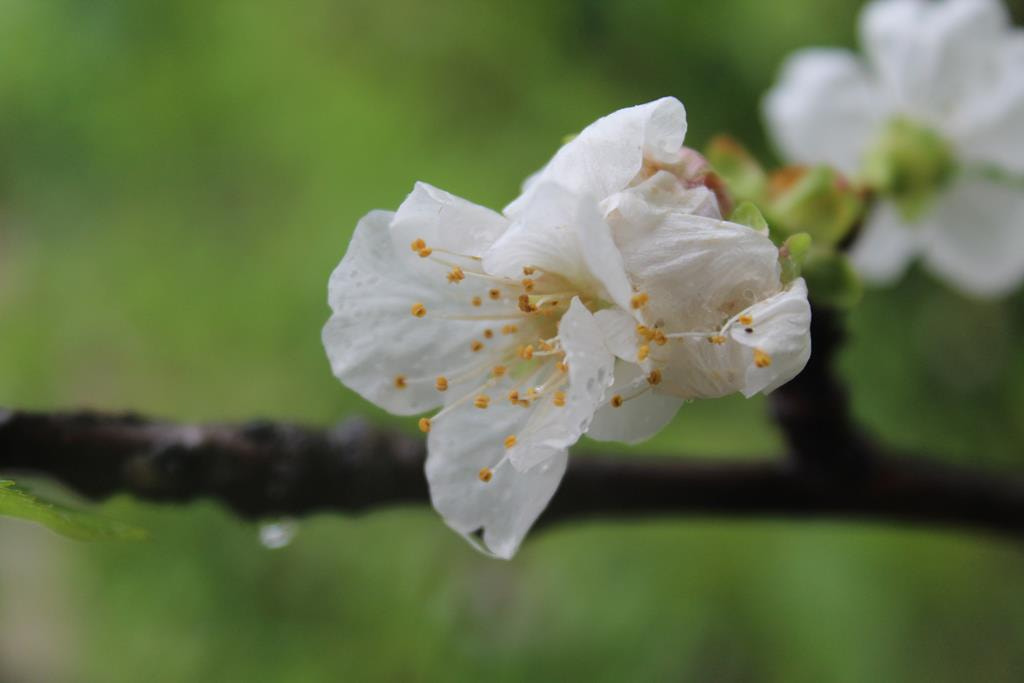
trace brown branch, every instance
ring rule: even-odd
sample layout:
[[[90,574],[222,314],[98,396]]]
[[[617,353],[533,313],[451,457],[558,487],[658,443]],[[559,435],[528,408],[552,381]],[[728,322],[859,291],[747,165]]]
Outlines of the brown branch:
[[[294,516],[320,511],[357,512],[380,506],[427,503],[428,494],[422,470],[423,441],[353,421],[325,431],[263,421],[241,425],[184,425],[138,417],[83,413],[0,412],[0,472],[46,475],[95,500],[123,492],[147,501],[184,502],[202,498],[216,499],[245,517]],[[840,477],[787,460],[696,460],[691,458],[577,455],[542,522],[594,517],[617,518],[645,516],[709,515],[735,517],[842,518],[960,527],[1024,538],[1024,482],[913,458],[875,454],[864,460],[860,477]]]
[[[862,477],[868,474],[876,448],[851,417],[847,392],[834,367],[835,359],[846,338],[841,311],[812,305],[813,312],[811,324],[812,354],[802,373],[769,395],[772,413],[787,439],[790,453],[800,467],[839,477]]]

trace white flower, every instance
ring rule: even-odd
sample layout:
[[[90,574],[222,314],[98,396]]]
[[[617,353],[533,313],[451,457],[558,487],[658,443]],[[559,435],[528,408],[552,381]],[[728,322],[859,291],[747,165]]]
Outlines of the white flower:
[[[995,296],[1013,290],[1024,277],[1024,187],[1017,183],[992,178],[992,172],[1024,174],[1024,32],[1011,29],[1006,13],[998,0],[875,0],[861,14],[860,37],[867,58],[863,61],[843,50],[811,49],[796,54],[785,63],[779,82],[766,98],[765,113],[769,128],[782,153],[797,163],[827,163],[856,178],[883,145],[905,145],[880,152],[906,153],[905,161],[927,180],[931,173],[932,187],[914,186],[915,180],[888,175],[896,202],[880,201],[870,215],[851,255],[864,277],[883,284],[899,278],[912,258],[919,255],[932,272],[975,296]]]
[[[334,312],[322,334],[335,375],[363,396],[395,414],[419,414],[441,406],[440,412],[419,421],[428,438],[427,475],[434,505],[449,525],[485,552],[510,558],[553,494],[566,468],[567,449],[583,435],[633,442],[648,437],[670,420],[684,399],[768,391],[798,373],[809,356],[809,308],[802,279],[782,286],[777,250],[764,234],[720,219],[714,195],[695,180],[694,156],[682,147],[686,113],[678,101],[668,98],[605,116],[565,146],[501,215],[420,183],[395,213],[375,211],[360,221],[346,255],[329,280],[329,302]]]

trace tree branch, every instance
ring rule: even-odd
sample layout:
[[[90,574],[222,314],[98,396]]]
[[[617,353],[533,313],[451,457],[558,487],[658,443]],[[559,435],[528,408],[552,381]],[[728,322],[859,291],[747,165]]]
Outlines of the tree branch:
[[[429,498],[422,467],[425,454],[422,440],[371,427],[362,421],[351,421],[325,431],[263,421],[239,425],[186,425],[121,414],[0,412],[0,471],[49,476],[94,500],[123,492],[147,501],[178,502],[207,498],[219,501],[245,517],[299,516],[317,511],[358,512],[380,506],[427,503]],[[1024,482],[930,461],[875,453],[862,460],[861,477],[838,477],[790,460],[699,460],[691,458],[575,455],[560,489],[540,522],[544,523],[591,517],[620,518],[646,516],[710,515],[731,517],[842,518],[970,528],[1024,539]]]

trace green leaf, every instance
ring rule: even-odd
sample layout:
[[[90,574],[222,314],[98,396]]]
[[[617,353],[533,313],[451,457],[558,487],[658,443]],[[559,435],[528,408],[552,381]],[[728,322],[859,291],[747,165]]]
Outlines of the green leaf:
[[[147,531],[118,521],[104,518],[90,513],[73,510],[57,504],[41,500],[9,480],[0,480],[0,516],[7,516],[39,523],[59,534],[76,540],[89,541],[107,540],[138,541],[148,538]]]
[[[758,207],[749,201],[742,201],[736,208],[729,217],[730,221],[748,226],[758,232],[766,234],[768,233],[769,226]]]

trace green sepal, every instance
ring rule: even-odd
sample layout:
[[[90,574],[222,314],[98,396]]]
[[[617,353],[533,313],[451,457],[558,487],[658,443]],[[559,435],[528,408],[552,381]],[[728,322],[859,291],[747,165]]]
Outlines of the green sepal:
[[[769,229],[768,223],[761,212],[756,205],[749,201],[743,201],[735,208],[729,217],[729,221],[744,225],[751,228],[760,233],[767,234]]]
[[[811,249],[813,241],[811,236],[807,233],[798,233],[787,238],[779,250],[779,260],[781,268],[781,280],[784,285],[801,276],[803,264]]]

